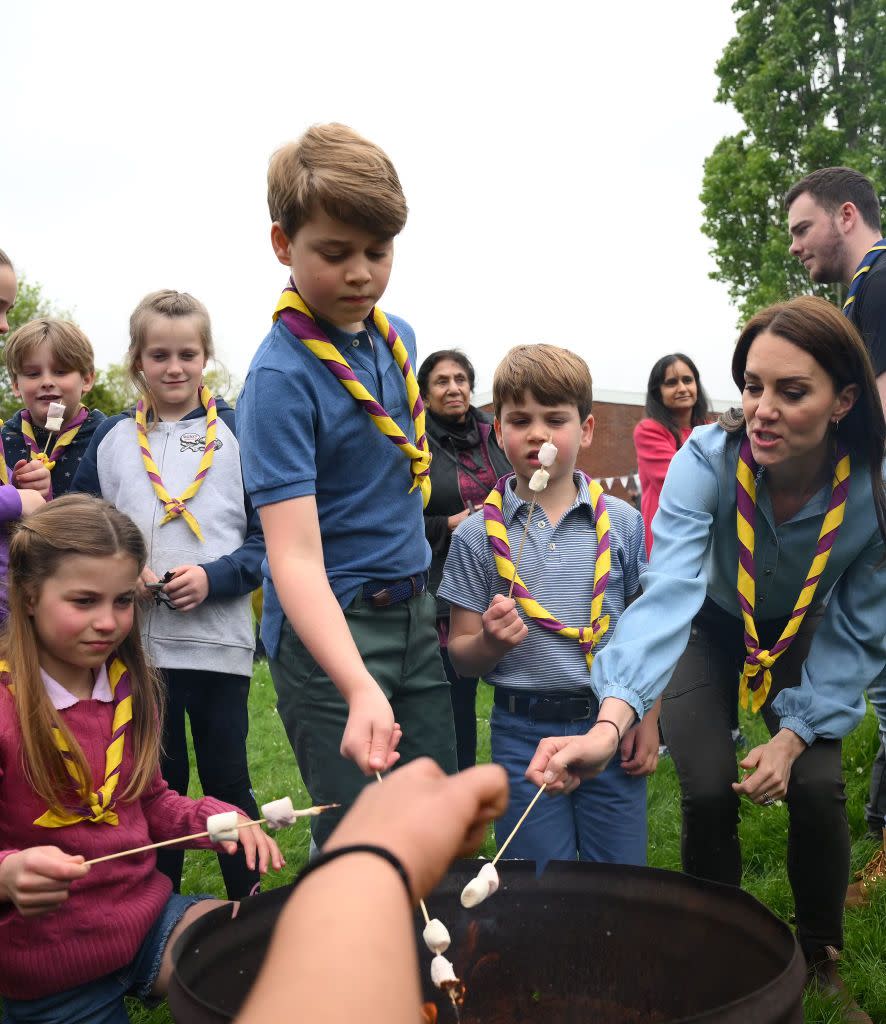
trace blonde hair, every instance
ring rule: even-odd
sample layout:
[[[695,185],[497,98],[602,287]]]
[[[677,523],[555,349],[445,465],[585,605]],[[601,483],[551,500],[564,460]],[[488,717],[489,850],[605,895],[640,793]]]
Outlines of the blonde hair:
[[[137,390],[144,398],[146,413],[149,419],[156,410],[153,396],[143,374],[138,365],[146,340],[149,323],[154,316],[158,315],[171,318],[193,316],[197,317],[200,340],[206,361],[215,357],[209,314],[204,304],[190,294],[167,289],[155,291],[145,296],[136,307],[130,318],[130,342],[127,352],[127,369],[130,379]]]
[[[528,390],[541,405],[550,406],[565,404],[575,405],[582,421],[592,412],[592,378],[587,363],[579,356],[564,348],[548,344],[518,345],[508,352],[495,371],[493,382],[493,404],[495,416],[499,418],[504,401],[520,402]]]
[[[268,205],[272,221],[278,222],[289,240],[319,208],[335,219],[360,228],[381,238],[392,238],[401,232],[406,222],[408,210],[399,179],[392,162],[382,149],[343,124],[312,125],[297,141],[284,145],[271,156],[268,173]]]
[[[40,673],[39,642],[28,604],[37,598],[44,583],[56,573],[64,559],[74,555],[106,559],[120,554],[132,557],[140,573],[146,561],[146,547],[140,531],[131,519],[106,502],[87,495],[71,494],[58,498],[16,524],[9,548],[9,622],[0,640],[0,655],[6,660],[15,689],[14,697],[23,741],[25,769],[32,788],[54,811],[62,812],[71,793],[71,781],[62,756],[53,739],[53,728],[59,729],[90,793],[94,786],[89,766],[81,747],[49,699]],[[158,767],[161,706],[159,677],[147,664],[142,648],[136,607],[132,629],[115,652],[130,672],[132,695],[132,718],[126,741],[133,758],[131,776],[122,787],[119,800],[135,800],[143,793]]]
[[[79,372],[83,377],[95,373],[94,351],[85,333],[74,322],[50,317],[42,317],[29,321],[18,328],[10,335],[5,347],[5,362],[10,377],[15,379],[22,370],[27,359],[44,343],[48,345],[53,358],[63,370]]]

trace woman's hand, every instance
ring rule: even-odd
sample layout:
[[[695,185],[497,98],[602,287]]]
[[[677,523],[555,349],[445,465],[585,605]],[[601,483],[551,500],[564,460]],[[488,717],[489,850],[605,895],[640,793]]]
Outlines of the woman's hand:
[[[401,861],[410,879],[413,898],[421,898],[433,889],[456,856],[467,856],[474,852],[483,840],[487,823],[502,814],[507,806],[508,790],[506,774],[500,766],[486,765],[468,769],[449,777],[429,758],[421,758],[388,775],[381,784],[367,786],[324,846],[325,851],[357,843],[375,844],[388,849]]]
[[[91,868],[85,864],[82,855],[71,856],[54,846],[41,846],[10,854],[0,863],[0,901],[11,901],[24,917],[41,915],[55,909],[67,900],[71,883],[87,874]]]
[[[525,773],[525,777],[539,787],[546,783],[548,793],[552,795],[572,793],[584,780],[594,777],[606,768],[619,747],[618,732],[608,723],[602,722],[592,727],[585,735],[570,737],[549,737],[540,741],[536,751]]]
[[[259,825],[252,825],[238,830],[239,844],[243,846],[247,867],[251,870],[257,869],[262,874],[267,873],[269,865],[277,872],[285,866],[285,861],[276,841],[263,831]],[[225,841],[218,844],[227,854],[234,854],[238,846],[237,842]],[[238,824],[247,821],[242,815],[238,815]]]
[[[740,767],[752,773],[740,782],[731,784],[737,794],[746,796],[755,803],[762,804],[786,797],[793,763],[806,748],[805,742],[791,730],[783,729],[765,744],[753,748],[740,763]]]
[[[449,516],[447,520],[447,525],[449,532],[454,531],[459,524],[471,514],[471,510],[466,508],[462,512]]]

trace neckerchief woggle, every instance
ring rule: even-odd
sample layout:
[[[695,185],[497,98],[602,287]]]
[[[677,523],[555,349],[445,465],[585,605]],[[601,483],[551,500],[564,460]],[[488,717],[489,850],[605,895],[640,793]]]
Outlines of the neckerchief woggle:
[[[66,449],[73,441],[89,414],[88,408],[81,405],[73,417],[63,426],[49,455],[42,451],[36,439],[32,417],[28,409],[23,409],[21,413],[21,422],[22,434],[30,453],[30,460],[42,462],[50,472],[54,469],[58,460]],[[52,498],[51,482],[47,501]]]
[[[62,812],[49,809],[32,823],[39,827],[56,828],[76,824],[81,821],[116,826],[119,820],[114,808],[114,793],[118,785],[124,750],[125,737],[132,718],[132,695],[130,673],[120,658],[113,657],[107,662],[108,674],[114,709],[111,736],[106,753],[105,776],[103,784],[97,791],[87,792],[86,782],[73,759],[63,734],[57,726],[53,726],[53,741],[76,788],[78,795],[83,801],[80,807],[66,809]],[[0,661],[0,672],[8,678],[9,668],[8,663]],[[14,683],[8,682],[8,689],[14,694]]]
[[[198,522],[185,503],[198,492],[212,465],[216,447],[217,413],[216,400],[207,386],[201,384],[198,394],[206,414],[206,432],[203,452],[194,481],[177,497],[171,495],[166,488],[152,455],[148,435],[145,405],[142,399],[137,402],[135,419],[138,441],[145,469],[157,497],[163,505],[165,515],[160,523],[160,527],[181,516],[202,543],[203,538]]]
[[[513,595],[526,615],[543,628],[560,635],[578,641],[590,671],[593,660],[593,649],[608,630],[610,615],[601,616],[605,589],[611,571],[610,523],[602,486],[585,476],[594,511],[597,545],[589,627],[572,627],[564,625],[533,598],[515,569],[503,515],[503,498],[510,476],[501,478],[485,500],[483,507],[484,523],[499,576],[507,582],[514,581]]]
[[[841,310],[848,316],[849,307],[855,302],[857,293],[861,287],[866,275],[873,265],[886,249],[886,239],[882,238],[869,249],[859,264],[851,280],[845,301]]]
[[[414,444],[406,437],[403,431],[359,380],[345,358],[318,325],[311,311],[293,287],[288,287],[282,294],[273,315],[275,321],[280,318],[290,332],[297,338],[324,364],[368,415],[377,428],[409,458],[411,463],[412,483],[409,493],[418,488],[422,496],[423,508],[427,506],[431,491],[430,471],[431,455],[425,429],[425,411],[414,372],[405,346],[383,312],[376,306],[372,311],[373,321],[391,352],[403,376],[415,430],[416,440]]]
[[[771,687],[771,668],[793,641],[811,604],[845,515],[850,473],[850,457],[843,445],[837,444],[837,461],[833,476],[831,496],[819,535],[813,560],[788,622],[776,643],[769,650],[761,649],[754,619],[755,596],[754,525],[756,510],[756,475],[758,468],[752,454],[750,442],[746,434],[741,443],[736,473],[738,556],[737,592],[744,623],[744,641],[747,653],[740,680],[738,703],[757,713],[765,702]]]

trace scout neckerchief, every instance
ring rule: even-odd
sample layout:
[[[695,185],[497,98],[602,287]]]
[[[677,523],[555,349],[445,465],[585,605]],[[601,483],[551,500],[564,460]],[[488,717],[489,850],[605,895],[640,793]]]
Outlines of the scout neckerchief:
[[[36,439],[32,417],[28,409],[23,409],[21,413],[21,425],[22,433],[32,461],[38,461],[44,464],[50,472],[54,469],[58,460],[66,449],[72,442],[89,415],[89,411],[85,406],[81,405],[73,417],[64,425],[59,433],[52,451],[49,455],[42,451]],[[49,499],[53,495],[50,484]]]
[[[605,589],[610,574],[611,562],[610,539],[610,521],[605,504],[603,487],[585,477],[594,509],[597,544],[589,627],[571,627],[563,625],[532,597],[519,575],[516,576],[502,510],[503,496],[510,477],[502,477],[486,499],[483,506],[484,523],[500,577],[508,582],[514,579],[513,595],[525,613],[540,626],[552,632],[578,641],[590,670],[593,660],[593,649],[608,629],[610,615],[601,616]]]
[[[199,398],[206,412],[206,432],[203,453],[194,480],[179,497],[172,496],[165,487],[158,468],[152,457],[148,435],[146,413],[144,401],[140,399],[136,407],[136,427],[138,440],[146,472],[159,501],[163,504],[165,516],[161,521],[161,526],[175,518],[181,516],[202,543],[203,538],[199,525],[185,503],[197,493],[212,464],[216,447],[217,415],[216,401],[208,387],[201,384],[199,391]]]
[[[86,783],[72,758],[63,734],[57,726],[53,726],[53,739],[57,750],[61,753],[65,767],[72,779],[83,802],[79,808],[68,808],[61,812],[50,809],[34,821],[35,825],[50,828],[57,828],[85,821],[95,824],[104,823],[116,826],[119,818],[113,808],[115,803],[113,796],[119,781],[124,749],[124,742],[132,717],[131,675],[122,660],[113,656],[108,663],[108,674],[114,708],[111,737],[107,748],[104,784],[96,791],[86,793]],[[9,674],[8,663],[0,662],[0,674]],[[14,694],[14,684],[10,683],[8,689]]]
[[[755,595],[754,526],[756,507],[756,475],[758,468],[752,455],[750,442],[746,434],[741,443],[736,474],[738,553],[738,598],[744,623],[744,640],[747,652],[740,681],[738,706],[747,706],[756,713],[765,702],[771,686],[771,668],[780,655],[789,647],[801,625],[823,574],[840,526],[844,518],[849,484],[850,460],[848,452],[839,443],[830,500],[819,535],[813,560],[788,622],[778,640],[770,650],[761,649],[754,620]]]
[[[849,307],[855,302],[857,293],[871,267],[886,249],[886,239],[881,239],[869,249],[859,264],[850,282],[848,292],[842,308],[843,312],[848,316]]]
[[[425,413],[417,382],[405,346],[383,312],[376,305],[372,312],[374,322],[403,374],[417,440],[412,444],[403,431],[369,392],[360,382],[344,357],[317,324],[312,313],[296,291],[289,286],[282,294],[274,313],[274,319],[281,318],[288,330],[304,344],[330,371],[365,411],[377,428],[411,460],[412,484],[409,494],[418,487],[422,496],[423,506],[427,506],[431,492],[430,469],[431,455],[425,431]]]
[[[9,479],[8,468],[6,463],[4,446],[2,439],[2,435],[0,435],[0,484],[9,484]],[[2,428],[4,424],[2,420],[0,420],[0,428]]]

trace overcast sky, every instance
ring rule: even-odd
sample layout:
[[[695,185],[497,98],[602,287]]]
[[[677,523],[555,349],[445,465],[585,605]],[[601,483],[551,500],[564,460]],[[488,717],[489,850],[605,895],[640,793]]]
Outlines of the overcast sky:
[[[589,361],[597,388],[643,391],[654,359],[677,348],[693,356],[713,398],[736,395],[727,370],[737,317],[723,286],[708,280],[710,241],[700,232],[702,162],[719,138],[741,127],[735,111],[715,103],[715,63],[735,28],[729,0],[637,0],[632,4],[553,2],[301,2],[53,3],[12,0],[4,5],[0,75],[5,141],[0,169],[0,246],[55,304],[70,309],[92,340],[100,366],[121,359],[128,342],[128,316],[142,295],[161,286],[191,291],[209,306],[220,357],[242,379],[286,279],[270,248],[265,175],[270,152],[314,122],[341,120],[385,147],[398,169],[411,210],[382,307],[411,321],[417,332],[420,359],[437,347],[462,347],[478,369],[478,390],[488,389],[495,364],[512,344],[545,341],[572,347]]]

